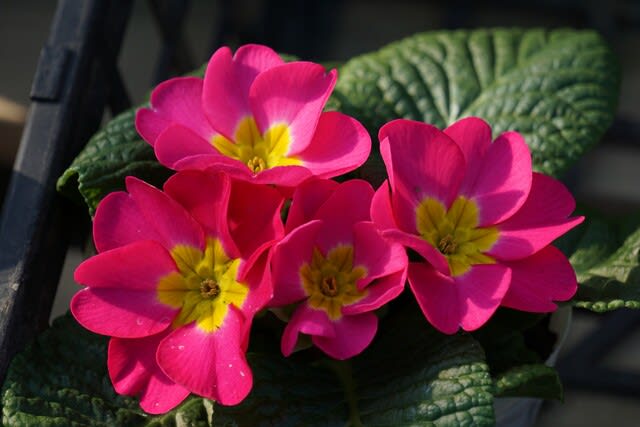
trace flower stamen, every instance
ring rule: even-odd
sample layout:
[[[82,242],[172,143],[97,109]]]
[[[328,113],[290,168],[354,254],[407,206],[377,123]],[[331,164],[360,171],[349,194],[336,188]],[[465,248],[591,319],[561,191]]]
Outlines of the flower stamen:
[[[216,298],[220,293],[220,288],[218,284],[214,280],[210,279],[204,279],[200,285],[200,293],[203,299],[207,299]]]
[[[221,243],[218,239],[208,238],[204,252],[198,248],[186,245],[178,245],[173,248],[171,254],[178,267],[179,271],[171,273],[159,280],[157,294],[159,301],[180,310],[173,323],[173,327],[179,327],[195,321],[198,327],[205,332],[213,332],[222,326],[229,309],[229,305],[233,305],[239,309],[243,306],[249,292],[248,286],[237,279],[241,260],[237,258],[233,259],[227,256]]]
[[[250,159],[247,163],[248,168],[255,174],[264,170],[267,168],[266,162],[261,157],[255,156],[254,157]]]
[[[441,239],[438,245],[438,248],[443,255],[449,255],[455,253],[458,245],[454,238],[449,234],[448,234]]]
[[[435,199],[427,197],[416,208],[416,225],[421,236],[442,254],[446,257],[452,276],[458,276],[467,272],[474,264],[491,264],[496,262],[487,253],[498,239],[498,230],[493,227],[482,227],[478,225],[478,208],[475,202],[460,195],[448,210],[442,203]]]
[[[357,282],[368,274],[363,266],[353,266],[353,247],[349,245],[338,245],[329,251],[325,257],[318,248],[314,248],[312,263],[305,263],[300,269],[300,276],[304,290],[308,296],[308,303],[311,308],[325,311],[331,320],[336,320],[342,316],[342,307],[356,302],[367,296],[367,291],[358,289]]]
[[[320,287],[322,294],[328,297],[335,297],[339,292],[338,285],[335,277],[331,276],[329,277],[325,277],[322,281]]]

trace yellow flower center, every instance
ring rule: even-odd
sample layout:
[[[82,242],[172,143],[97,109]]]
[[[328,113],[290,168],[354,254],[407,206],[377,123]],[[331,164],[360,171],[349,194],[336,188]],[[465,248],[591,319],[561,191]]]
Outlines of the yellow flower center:
[[[278,166],[295,165],[303,164],[296,156],[287,156],[291,143],[291,137],[289,127],[282,123],[272,125],[265,133],[261,134],[253,117],[245,117],[240,122],[235,132],[234,142],[218,134],[212,139],[211,143],[221,154],[240,161],[246,165],[253,174]]]
[[[459,196],[448,210],[438,200],[431,198],[425,198],[418,206],[416,210],[416,221],[418,231],[422,237],[441,252],[447,259],[452,277],[466,273],[473,264],[491,264],[496,262],[493,258],[485,254],[498,239],[498,230],[494,227],[478,227],[478,208],[475,202]]]
[[[173,326],[178,327],[195,321],[200,329],[206,332],[213,332],[221,326],[231,303],[240,309],[248,294],[248,286],[236,280],[241,259],[231,259],[227,256],[221,243],[218,239],[208,239],[204,252],[195,247],[184,245],[177,245],[172,249],[171,254],[178,267],[178,271],[163,277],[158,284],[157,293],[158,299],[163,303],[180,309],[178,316],[174,319]]]
[[[367,292],[358,290],[356,284],[358,280],[366,276],[366,269],[362,266],[353,267],[353,247],[349,245],[339,245],[329,251],[326,257],[315,247],[311,263],[306,263],[301,267],[299,272],[304,289],[308,297],[308,303],[312,308],[324,310],[332,320],[339,319],[342,315],[341,310],[343,306],[352,304],[366,296]]]

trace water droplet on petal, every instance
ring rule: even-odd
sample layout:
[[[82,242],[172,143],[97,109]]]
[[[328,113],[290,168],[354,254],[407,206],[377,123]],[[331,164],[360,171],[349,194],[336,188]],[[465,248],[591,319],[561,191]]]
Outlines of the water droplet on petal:
[[[242,371],[240,371],[240,376],[245,377],[245,373]]]
[[[154,402],[153,406],[155,407],[159,407],[160,406],[160,402]]]
[[[231,368],[233,367],[233,364],[228,364],[228,367]]]
[[[142,318],[137,318],[136,320],[136,324],[139,326],[143,325],[144,322]]]
[[[180,351],[184,350],[185,346],[183,345],[179,345],[178,348],[178,350],[182,350]]]

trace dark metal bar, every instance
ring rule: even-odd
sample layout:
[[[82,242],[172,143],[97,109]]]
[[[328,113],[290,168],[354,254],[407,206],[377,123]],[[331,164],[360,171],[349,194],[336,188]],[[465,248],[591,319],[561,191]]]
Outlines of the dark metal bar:
[[[172,73],[179,74],[187,73],[195,68],[193,57],[185,40],[183,32],[184,22],[187,16],[190,6],[190,1],[184,0],[149,0],[150,8],[160,31],[163,42],[162,49],[155,70],[152,83],[154,86],[169,77]]]
[[[54,19],[47,45],[42,54],[32,92],[32,104],[0,218],[0,382],[4,380],[7,368],[12,356],[23,348],[41,330],[46,327],[53,297],[55,293],[70,236],[77,225],[77,218],[87,217],[56,194],[55,181],[99,124],[107,97],[104,71],[97,60],[104,40],[110,39],[113,47],[119,49],[127,19],[131,11],[132,0],[116,0],[108,2],[100,0],[60,0]]]

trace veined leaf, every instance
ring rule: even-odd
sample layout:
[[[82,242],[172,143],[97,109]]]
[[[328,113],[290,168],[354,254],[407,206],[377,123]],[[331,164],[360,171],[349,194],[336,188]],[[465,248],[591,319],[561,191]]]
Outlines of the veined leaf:
[[[619,71],[612,53],[600,36],[591,31],[525,29],[488,29],[484,30],[439,31],[416,35],[392,44],[376,52],[355,58],[342,66],[331,106],[361,120],[374,136],[384,123],[395,118],[404,118],[427,122],[442,128],[465,116],[479,116],[490,122],[495,135],[507,130],[515,130],[523,134],[532,152],[535,170],[557,176],[598,140],[612,122],[619,89]]]
[[[74,199],[81,198],[88,207],[90,214],[94,213],[99,201],[110,192],[124,189],[124,178],[129,175],[133,175],[159,186],[170,176],[170,171],[157,162],[152,147],[140,138],[135,128],[135,110],[132,109],[122,113],[109,122],[104,128],[93,136],[83,150],[59,179],[57,185],[58,191]]]
[[[498,397],[534,397],[546,399],[554,398],[558,400],[563,400],[563,388],[558,373],[554,368],[541,364],[530,364],[517,366],[506,371],[497,376],[495,383],[495,395]]]
[[[193,397],[171,412],[161,416],[147,416],[138,407],[134,399],[116,395],[111,386],[106,370],[106,339],[83,330],[69,315],[59,319],[30,347],[14,359],[2,391],[3,421],[6,426],[112,426],[150,426],[159,427],[182,426],[325,426],[350,425],[354,427],[412,425],[458,426],[462,425],[493,426],[492,381],[479,344],[468,334],[448,336],[433,330],[422,317],[406,317],[386,324],[374,346],[352,362],[328,362],[326,358],[311,363],[303,354],[287,359],[277,352],[250,353],[248,358],[254,374],[254,387],[248,398],[240,405],[233,407],[214,406],[213,402]]]
[[[624,221],[607,221],[595,215],[590,215],[585,225],[577,229],[561,241],[559,246],[570,254],[570,260],[576,271],[579,283],[578,291],[572,301],[575,306],[598,312],[604,312],[624,307],[629,308],[640,308],[640,229],[637,216]]]

